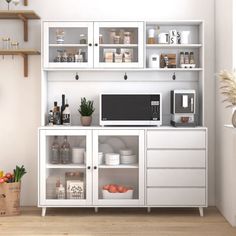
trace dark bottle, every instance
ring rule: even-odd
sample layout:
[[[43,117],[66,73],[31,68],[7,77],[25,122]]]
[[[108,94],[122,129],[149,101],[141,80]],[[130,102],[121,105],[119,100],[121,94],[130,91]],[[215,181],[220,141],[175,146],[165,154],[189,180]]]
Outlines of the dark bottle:
[[[65,96],[66,95],[62,94],[62,99],[61,112],[61,123],[63,126],[63,112],[65,108]]]
[[[61,117],[60,108],[61,107],[57,106],[57,102],[54,102],[53,115],[53,124],[56,125],[60,125],[61,123]]]

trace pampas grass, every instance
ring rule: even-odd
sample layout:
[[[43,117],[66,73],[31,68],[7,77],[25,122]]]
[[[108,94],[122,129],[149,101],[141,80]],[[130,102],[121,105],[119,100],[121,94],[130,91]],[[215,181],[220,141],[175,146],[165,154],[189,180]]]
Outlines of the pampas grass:
[[[226,102],[230,104],[230,105],[225,106],[228,108],[228,107],[232,107],[236,106],[236,74],[234,73],[229,72],[224,70],[219,73],[218,77],[220,80],[221,85],[220,87],[222,95],[226,97],[223,101],[224,102]]]

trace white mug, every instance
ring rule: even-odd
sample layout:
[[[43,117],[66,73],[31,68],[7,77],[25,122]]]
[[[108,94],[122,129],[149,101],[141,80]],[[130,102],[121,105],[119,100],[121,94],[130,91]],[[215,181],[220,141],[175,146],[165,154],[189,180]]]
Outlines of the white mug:
[[[85,149],[83,148],[73,148],[72,151],[72,162],[75,164],[83,164],[84,162],[84,157]]]
[[[169,34],[167,33],[160,33],[158,36],[158,43],[161,44],[168,44],[169,42]]]
[[[181,44],[189,44],[189,39],[190,31],[182,31],[181,34]]]
[[[177,31],[175,30],[170,30],[169,33],[169,43],[172,44],[177,44]]]

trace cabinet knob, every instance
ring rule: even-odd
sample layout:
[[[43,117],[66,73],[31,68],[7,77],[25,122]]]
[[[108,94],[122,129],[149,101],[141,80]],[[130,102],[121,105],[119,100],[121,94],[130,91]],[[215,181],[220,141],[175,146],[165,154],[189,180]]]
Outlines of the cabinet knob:
[[[89,43],[90,48],[92,45],[92,43]]]
[[[95,43],[95,46],[98,46],[98,43]]]
[[[128,78],[127,74],[125,72],[124,79],[125,80],[129,79]]]
[[[78,73],[76,73],[75,78],[75,80],[79,80],[79,76]]]
[[[98,169],[97,168],[97,166],[94,166],[94,170]]]
[[[89,170],[92,168],[89,166],[86,168]]]

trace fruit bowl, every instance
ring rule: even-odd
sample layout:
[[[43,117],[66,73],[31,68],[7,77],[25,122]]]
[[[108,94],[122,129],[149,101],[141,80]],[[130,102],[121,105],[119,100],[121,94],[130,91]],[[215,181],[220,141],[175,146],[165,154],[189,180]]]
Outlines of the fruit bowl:
[[[107,190],[102,190],[103,198],[104,199],[133,199],[133,190],[128,190],[127,192],[123,193],[118,192],[116,193],[112,193]]]

